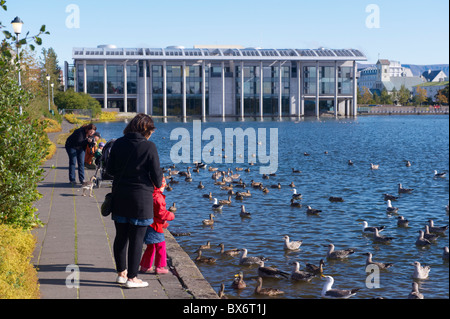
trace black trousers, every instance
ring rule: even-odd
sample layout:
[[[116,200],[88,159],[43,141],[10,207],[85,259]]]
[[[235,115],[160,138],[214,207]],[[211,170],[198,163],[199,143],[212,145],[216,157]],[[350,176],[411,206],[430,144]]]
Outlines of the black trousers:
[[[115,222],[116,234],[113,247],[115,260],[116,264],[117,272],[121,272],[128,269],[128,278],[133,278],[137,276],[143,248],[145,233],[146,235],[147,226],[138,226],[127,223],[119,223]],[[126,266],[128,261],[128,267]]]

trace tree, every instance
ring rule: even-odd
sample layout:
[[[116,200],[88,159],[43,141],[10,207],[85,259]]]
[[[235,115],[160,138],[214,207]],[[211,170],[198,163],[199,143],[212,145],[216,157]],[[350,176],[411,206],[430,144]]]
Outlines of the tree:
[[[427,102],[427,93],[426,89],[422,88],[421,86],[417,86],[416,93],[414,97],[414,101],[417,105],[417,103],[421,106],[426,100]]]
[[[409,101],[411,94],[409,90],[403,85],[402,85],[398,93],[398,100],[401,105],[406,105]]]
[[[385,87],[381,92],[380,99],[381,104],[385,104],[389,105],[392,104],[392,101],[390,96]]]
[[[362,89],[362,95],[360,100],[361,104],[370,104],[370,103],[372,100],[372,94],[371,94],[369,89],[368,88],[364,86]]]
[[[436,102],[440,104],[440,105],[444,104],[448,104],[449,94],[449,86],[447,83],[447,86],[443,89],[439,90],[435,97]]]
[[[48,84],[46,77],[47,74],[50,75],[50,84],[54,84],[54,89],[59,90],[61,89],[61,84],[60,75],[61,69],[58,64],[58,60],[57,55],[53,48],[45,49],[44,47],[42,50],[42,69],[41,80],[46,93],[47,92]]]
[[[398,102],[399,95],[398,90],[394,87],[391,92],[391,101],[394,103],[392,104],[397,104]]]
[[[65,92],[61,91],[57,92],[55,96],[55,103],[59,109],[73,110],[74,109],[88,109],[92,111],[92,116],[95,116],[101,113],[101,106],[99,102],[88,94],[75,92],[71,89],[70,89]]]

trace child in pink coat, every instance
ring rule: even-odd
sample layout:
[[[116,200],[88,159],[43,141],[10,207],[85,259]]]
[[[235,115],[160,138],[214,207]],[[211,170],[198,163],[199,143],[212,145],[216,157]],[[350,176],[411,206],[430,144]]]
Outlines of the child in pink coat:
[[[153,222],[148,228],[145,237],[144,241],[147,246],[140,263],[140,268],[141,272],[151,272],[153,261],[154,260],[156,274],[164,274],[168,273],[168,269],[164,268],[167,266],[167,261],[166,248],[164,234],[164,228],[168,227],[167,221],[171,221],[175,218],[174,214],[166,209],[165,195],[162,195],[166,185],[164,180],[161,188],[155,188],[153,194],[153,209],[154,213]]]

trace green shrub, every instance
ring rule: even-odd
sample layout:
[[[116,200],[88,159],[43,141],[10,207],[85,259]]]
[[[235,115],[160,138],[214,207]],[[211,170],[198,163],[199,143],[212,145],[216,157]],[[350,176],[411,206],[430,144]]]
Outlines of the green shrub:
[[[75,92],[71,89],[64,92],[58,91],[54,97],[54,101],[58,108],[59,109],[71,110],[76,109],[86,109],[92,111],[92,117],[95,117],[101,113],[101,106],[99,102],[88,94]]]

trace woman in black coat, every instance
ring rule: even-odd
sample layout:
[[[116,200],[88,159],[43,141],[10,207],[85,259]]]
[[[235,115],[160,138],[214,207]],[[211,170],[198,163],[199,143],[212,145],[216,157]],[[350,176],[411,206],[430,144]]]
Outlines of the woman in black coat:
[[[151,224],[153,216],[153,187],[161,188],[163,180],[163,175],[160,165],[158,153],[155,144],[148,140],[155,129],[153,121],[150,116],[143,114],[138,114],[131,121],[124,130],[124,136],[116,140],[111,149],[106,169],[107,174],[113,175],[112,218],[115,222],[116,232],[114,243],[114,255],[118,273],[117,282],[125,285],[129,288],[145,287],[149,284],[137,278],[138,269],[142,252],[143,242],[147,227]]]
[[[78,175],[80,183],[84,183],[84,167],[85,151],[88,144],[93,141],[92,137],[96,131],[96,126],[91,123],[82,126],[74,131],[67,139],[65,144],[65,148],[67,152],[69,159],[69,179],[70,183],[74,184],[76,183],[75,172],[75,167],[78,163]]]

